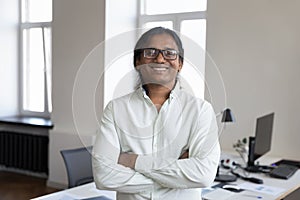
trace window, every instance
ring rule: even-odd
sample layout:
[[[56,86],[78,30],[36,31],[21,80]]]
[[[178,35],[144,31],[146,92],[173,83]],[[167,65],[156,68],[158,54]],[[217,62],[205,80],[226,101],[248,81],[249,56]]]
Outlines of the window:
[[[139,27],[146,28],[152,28],[157,26],[161,26],[175,30],[178,33],[183,37],[181,37],[185,50],[185,62],[181,74],[184,82],[186,82],[188,89],[190,89],[193,94],[200,98],[204,98],[204,79],[206,39],[206,16],[207,0],[190,0],[184,2],[180,0],[143,0],[141,3],[140,8]]]
[[[181,0],[163,0],[165,1],[157,0],[144,0],[142,6],[143,6],[142,10],[143,14],[152,15],[174,13],[194,12],[201,11],[206,11],[207,4],[207,0],[189,0],[184,2]]]
[[[20,36],[20,43],[21,71],[20,76],[21,80],[20,89],[21,94],[20,95],[20,113],[26,115],[42,116],[49,117],[52,108],[51,103],[51,32],[52,10],[52,0],[21,0],[21,13]]]

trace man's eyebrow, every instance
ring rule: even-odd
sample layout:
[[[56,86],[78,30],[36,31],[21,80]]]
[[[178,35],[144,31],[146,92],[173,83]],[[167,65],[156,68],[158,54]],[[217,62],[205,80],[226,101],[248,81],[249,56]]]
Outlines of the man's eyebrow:
[[[179,51],[175,48],[166,48],[166,50],[174,50]]]
[[[173,50],[180,51],[174,48],[169,47],[165,47],[162,49],[159,50]],[[153,47],[149,46],[151,47],[147,47],[144,49],[157,49],[159,48]]]

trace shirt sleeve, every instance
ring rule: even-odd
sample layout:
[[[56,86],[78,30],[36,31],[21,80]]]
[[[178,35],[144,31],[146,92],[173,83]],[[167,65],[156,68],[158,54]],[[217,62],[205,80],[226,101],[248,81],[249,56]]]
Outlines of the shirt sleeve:
[[[152,179],[164,187],[181,189],[188,188],[192,188],[207,187],[211,185],[215,177],[220,156],[220,149],[218,137],[218,129],[215,114],[211,105],[207,102],[205,102],[200,112],[195,131],[191,134],[189,142],[189,158],[185,159],[168,158],[164,158],[151,155],[138,156],[136,161],[135,170]]]
[[[153,181],[151,179],[136,171],[118,164],[118,159],[120,152],[120,146],[118,136],[114,125],[112,107],[112,103],[109,103],[104,112],[101,123],[100,128],[97,134],[96,140],[93,149],[93,156],[92,160],[94,180],[96,185],[98,189],[112,190],[127,193],[138,193],[152,190],[153,185]]]

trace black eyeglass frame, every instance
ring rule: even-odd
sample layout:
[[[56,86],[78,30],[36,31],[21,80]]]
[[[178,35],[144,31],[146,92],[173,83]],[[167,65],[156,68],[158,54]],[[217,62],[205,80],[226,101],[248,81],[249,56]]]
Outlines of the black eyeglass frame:
[[[172,49],[164,49],[164,50],[153,48],[145,48],[141,49],[136,49],[135,51],[139,53],[143,53],[143,57],[149,59],[154,59],[158,57],[158,56],[160,52],[163,56],[165,60],[176,60],[178,55],[180,56],[180,52],[178,50]],[[145,53],[145,50],[155,50],[156,55],[154,56],[156,57],[147,57]],[[176,58],[169,58],[165,55],[167,51],[172,51],[176,52],[175,57]]]

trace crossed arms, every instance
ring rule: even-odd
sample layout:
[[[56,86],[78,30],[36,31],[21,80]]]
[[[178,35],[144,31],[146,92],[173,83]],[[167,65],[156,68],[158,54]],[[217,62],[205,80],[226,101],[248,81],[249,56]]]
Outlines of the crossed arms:
[[[118,164],[125,166],[126,167],[130,167],[128,168],[134,169],[135,167],[136,160],[138,156],[137,154],[122,153],[121,152],[118,160]],[[184,152],[178,159],[184,159],[188,158],[188,150]]]
[[[190,136],[189,150],[184,152],[179,158],[164,157],[149,155],[140,155],[121,152],[119,138],[114,125],[113,115],[111,111],[112,107],[109,103],[102,119],[102,124],[93,149],[93,168],[94,178],[97,188],[101,189],[112,190],[127,193],[137,193],[145,191],[151,191],[155,182],[162,187],[180,189],[206,187],[210,185],[213,181],[215,176],[220,154],[220,150],[218,140],[217,128],[214,115],[210,106],[209,106],[202,112],[206,112],[201,119],[202,122],[196,133]]]

